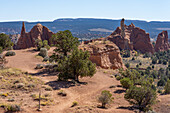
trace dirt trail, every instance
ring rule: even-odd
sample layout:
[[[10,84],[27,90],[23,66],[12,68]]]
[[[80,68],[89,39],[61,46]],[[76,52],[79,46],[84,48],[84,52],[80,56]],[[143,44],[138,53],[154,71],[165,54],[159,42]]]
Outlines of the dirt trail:
[[[24,71],[26,71],[30,73],[34,73],[38,72],[34,69],[36,66],[36,64],[42,63],[40,62],[43,60],[36,58],[36,54],[37,56],[38,52],[36,52],[31,49],[25,49],[23,50],[12,50],[17,54],[14,56],[6,57],[6,58],[8,62],[6,66],[20,69]]]
[[[92,111],[92,112],[105,113],[119,113],[128,112],[126,113],[133,112],[126,109],[118,109],[119,106],[127,106],[129,105],[127,101],[125,101],[123,97],[124,93],[114,93],[116,90],[123,90],[117,87],[110,89],[112,88],[108,88],[113,85],[116,86],[120,84],[115,78],[111,78],[110,75],[112,74],[104,74],[102,70],[98,70],[96,74],[91,78],[86,77],[79,80],[82,82],[87,82],[86,86],[82,84],[67,88],[60,88],[63,90],[67,93],[67,97],[61,97],[57,95],[58,90],[54,90],[49,93],[51,93],[55,103],[54,105],[41,108],[43,109],[42,113],[64,113],[75,112],[76,110],[75,108],[71,108],[72,103],[73,101],[77,101],[80,107],[83,106],[97,106],[98,104],[96,97],[100,94],[102,90],[110,90],[112,93],[114,98],[114,103],[111,104],[111,108],[110,106],[109,109],[92,108],[96,111]],[[18,68],[24,71],[26,71],[30,73],[37,73],[38,71],[34,69],[36,65],[36,64],[41,63],[41,59],[37,59],[35,56],[39,53],[37,52],[32,51],[32,49],[26,49],[24,50],[14,50],[16,53],[16,55],[11,57],[7,57],[8,62],[7,66],[15,68]],[[54,81],[58,78],[56,76],[52,76],[48,75],[50,76],[37,76],[39,77],[44,81],[47,83],[53,81]],[[38,113],[36,109],[28,108],[25,113],[31,112]]]

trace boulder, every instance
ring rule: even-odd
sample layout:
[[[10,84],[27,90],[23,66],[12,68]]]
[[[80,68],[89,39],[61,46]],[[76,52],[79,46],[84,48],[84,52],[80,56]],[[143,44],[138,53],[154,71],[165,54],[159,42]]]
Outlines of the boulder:
[[[132,23],[132,24],[128,26],[127,25],[123,25],[125,26],[123,27],[122,28],[123,24],[121,20],[121,27],[117,27],[117,29],[109,36],[106,38],[116,44],[120,49],[132,50],[136,50],[136,51],[138,50],[142,52],[142,53],[146,53],[146,52],[150,53],[154,53],[154,48],[150,40],[149,33],[147,33],[143,30],[137,27]],[[123,34],[122,32],[123,30]]]
[[[23,21],[22,31],[21,29],[21,34],[20,39],[19,37],[16,47],[15,45],[15,49],[24,49],[32,47],[35,47],[35,42],[37,39],[41,39],[43,42],[43,40],[47,40],[49,43],[50,45],[50,39],[54,33],[50,31],[47,27],[44,26],[39,23],[32,28],[30,32],[27,33],[25,29],[25,25]]]
[[[170,50],[170,46],[168,40],[168,32],[167,31],[163,31],[160,33],[159,34],[157,38],[155,46],[155,50],[156,52],[161,51],[167,51],[169,48]]]
[[[113,69],[118,69],[122,68],[124,69],[126,68],[123,63],[122,60],[120,53],[120,51],[118,47],[113,43],[109,41],[105,42],[105,40],[100,39],[98,40],[89,41],[89,43],[87,44],[83,44],[79,46],[80,49],[89,51],[91,55],[90,58],[90,60],[98,66],[99,66],[106,69],[110,68]]]

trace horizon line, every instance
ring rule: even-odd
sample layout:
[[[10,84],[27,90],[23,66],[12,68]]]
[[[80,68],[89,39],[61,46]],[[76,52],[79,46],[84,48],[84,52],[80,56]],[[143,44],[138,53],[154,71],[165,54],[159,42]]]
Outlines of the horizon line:
[[[1,21],[0,19],[0,22],[52,22],[59,19],[101,19],[116,20],[120,20],[123,18],[113,18],[99,17],[61,17],[51,20],[3,20]],[[149,22],[153,22],[157,21],[162,22],[170,22],[170,20],[149,20],[136,18],[131,19],[133,18],[125,18],[125,20],[136,20]]]

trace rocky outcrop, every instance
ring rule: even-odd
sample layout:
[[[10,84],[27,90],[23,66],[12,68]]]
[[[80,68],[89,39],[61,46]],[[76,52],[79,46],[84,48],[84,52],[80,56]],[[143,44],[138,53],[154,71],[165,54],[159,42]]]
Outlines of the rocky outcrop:
[[[150,40],[149,34],[147,33],[143,30],[137,27],[132,23],[132,24],[128,26],[124,25],[124,28],[123,25],[124,21],[122,22],[121,20],[121,27],[119,27],[109,36],[106,38],[116,44],[120,49],[137,50],[141,51],[142,53],[146,53],[146,52],[150,53],[154,53],[154,48]]]
[[[168,51],[166,50],[170,49],[170,46],[168,40],[168,32],[167,31],[163,31],[158,35],[155,46],[155,50],[156,52],[161,51]]]
[[[78,48],[89,51],[91,55],[90,58],[90,60],[98,66],[99,66],[106,69],[110,68],[113,69],[118,69],[122,68],[125,69],[125,67],[122,61],[122,59],[120,55],[120,51],[118,47],[113,43],[112,43],[109,41],[105,42],[107,41],[101,39],[99,40],[94,41],[87,43],[89,44],[84,44],[80,45],[80,47]]]
[[[31,30],[31,31],[27,33],[25,29],[25,25],[23,21],[22,31],[21,29],[21,35],[19,39],[15,48],[16,49],[24,49],[32,47],[35,47],[35,41],[38,39],[44,40],[48,40],[48,41],[50,45],[50,39],[54,33],[52,32],[46,27],[40,24],[35,25]]]

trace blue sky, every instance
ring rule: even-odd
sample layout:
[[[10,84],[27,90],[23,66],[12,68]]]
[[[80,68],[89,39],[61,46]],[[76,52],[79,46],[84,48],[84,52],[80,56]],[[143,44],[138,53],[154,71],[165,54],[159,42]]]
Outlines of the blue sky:
[[[160,21],[170,21],[170,0],[0,0],[0,21],[52,21],[58,18],[103,18],[116,19],[120,19],[124,17],[126,19],[135,19],[151,21],[159,20]]]

